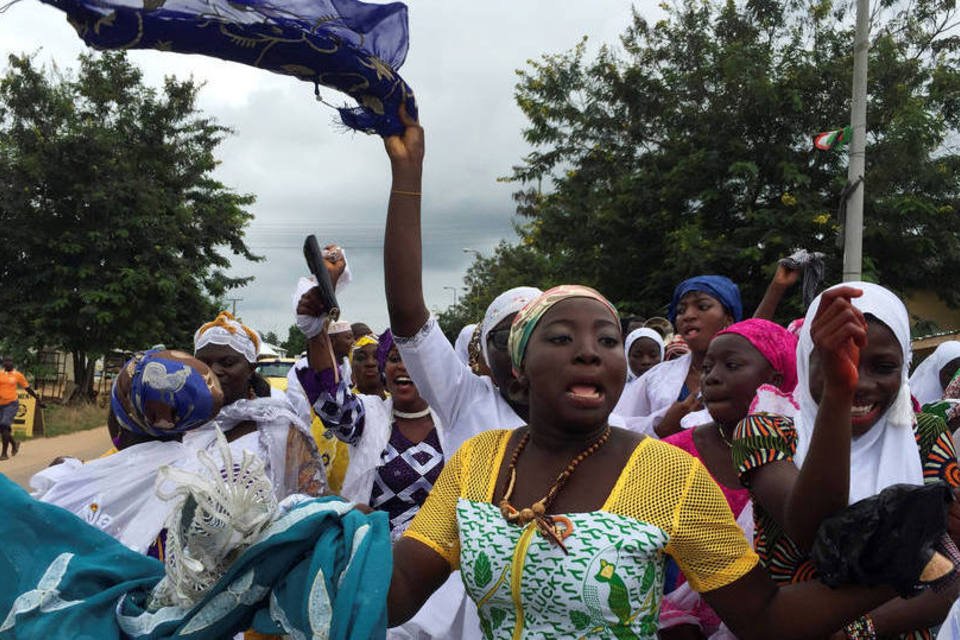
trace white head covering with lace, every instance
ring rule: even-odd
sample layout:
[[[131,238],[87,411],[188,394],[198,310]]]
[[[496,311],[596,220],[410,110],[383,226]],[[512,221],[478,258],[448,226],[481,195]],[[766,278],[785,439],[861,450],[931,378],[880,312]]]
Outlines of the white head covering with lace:
[[[216,319],[201,326],[194,335],[194,354],[209,344],[221,345],[230,347],[245,358],[251,364],[256,363],[259,354],[262,341],[258,333],[235,319],[233,315],[226,311],[220,311]]]

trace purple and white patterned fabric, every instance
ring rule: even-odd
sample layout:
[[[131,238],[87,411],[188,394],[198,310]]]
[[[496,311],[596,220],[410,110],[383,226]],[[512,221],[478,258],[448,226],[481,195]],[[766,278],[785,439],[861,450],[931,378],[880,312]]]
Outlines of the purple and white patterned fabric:
[[[372,508],[389,513],[391,535],[395,540],[403,533],[426,499],[444,466],[443,454],[436,429],[431,430],[427,437],[419,443],[410,442],[395,425],[388,444],[381,456],[381,465],[377,470],[369,503]]]
[[[337,438],[350,445],[356,445],[363,434],[365,422],[365,409],[361,399],[352,393],[345,378],[336,383],[332,369],[323,370],[319,373],[308,367],[297,369],[297,375],[310,403],[326,428],[332,431]]]
[[[425,500],[444,465],[443,451],[436,427],[418,444],[407,439],[391,420],[389,439],[379,454],[370,494],[359,499],[367,499],[372,508],[389,512],[391,533],[395,539],[400,536]],[[297,369],[297,375],[314,409],[327,428],[339,439],[354,447],[359,446],[366,428],[366,411],[362,397],[351,392],[345,379],[335,382],[332,370],[317,372],[309,368]]]

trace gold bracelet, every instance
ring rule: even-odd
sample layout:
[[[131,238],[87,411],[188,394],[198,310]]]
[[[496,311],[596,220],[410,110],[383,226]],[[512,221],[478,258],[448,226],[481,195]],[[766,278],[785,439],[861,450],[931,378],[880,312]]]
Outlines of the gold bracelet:
[[[419,197],[423,194],[418,191],[407,191],[403,190],[391,189],[391,194]]]

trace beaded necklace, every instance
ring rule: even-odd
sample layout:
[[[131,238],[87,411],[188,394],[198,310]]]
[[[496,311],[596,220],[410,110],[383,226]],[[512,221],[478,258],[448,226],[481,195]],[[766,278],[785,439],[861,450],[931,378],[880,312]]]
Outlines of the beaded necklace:
[[[610,437],[611,429],[608,425],[599,438],[576,456],[559,475],[544,497],[527,508],[517,510],[509,501],[516,483],[516,466],[520,455],[530,439],[530,430],[524,434],[513,453],[507,472],[507,485],[499,505],[502,514],[509,523],[525,526],[531,522],[535,523],[539,531],[549,540],[559,546],[566,554],[567,550],[563,542],[573,532],[574,526],[570,519],[560,515],[550,515],[546,513],[556,496],[563,488],[578,465],[585,459],[597,451]]]

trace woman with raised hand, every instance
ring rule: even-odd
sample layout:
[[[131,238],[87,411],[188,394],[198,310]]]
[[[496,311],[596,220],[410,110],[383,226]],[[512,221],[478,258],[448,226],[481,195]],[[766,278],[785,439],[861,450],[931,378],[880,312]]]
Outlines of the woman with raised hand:
[[[480,329],[480,348],[490,372],[490,377],[476,374],[467,363],[462,362],[426,307],[422,286],[421,199],[424,147],[424,131],[401,107],[400,117],[406,125],[404,135],[385,138],[386,151],[391,163],[392,177],[384,242],[384,270],[387,302],[392,332],[401,356],[412,380],[443,423],[451,456],[467,438],[491,428],[514,428],[525,423],[526,407],[512,398],[509,389],[513,378],[506,346],[512,319],[527,302],[541,293],[539,289],[521,286],[512,288],[498,295],[487,308]]]
[[[350,459],[341,493],[346,498],[389,513],[392,536],[399,538],[426,497],[444,465],[444,435],[439,422],[409,377],[388,329],[376,341],[377,347],[373,356],[388,393],[386,398],[351,391],[349,381],[337,376],[328,334],[324,331],[308,340],[308,367],[297,367],[296,374],[311,404],[328,431],[350,446]],[[301,299],[297,314],[321,317],[326,311],[315,289],[310,289]]]
[[[943,480],[956,488],[960,479],[952,440],[942,418],[913,412],[907,376],[911,356],[909,318],[902,301],[890,291],[873,283],[855,282],[832,287],[812,302],[800,331],[797,359],[798,378],[795,407],[784,404],[781,412],[753,413],[738,424],[733,449],[741,481],[751,492],[756,523],[755,547],[767,572],[780,585],[813,579],[817,575],[808,553],[822,520],[852,503],[874,495],[892,484],[919,484]],[[846,637],[856,637],[857,628],[873,628],[880,637],[930,638],[928,629],[942,621],[951,603],[949,598],[930,592],[909,600],[897,599],[863,617],[848,628]]]
[[[364,395],[351,391],[347,380],[337,377],[328,336],[324,330],[308,340],[308,366],[297,366],[296,376],[314,410],[329,432],[350,447],[349,461],[341,492],[344,497],[388,513],[392,539],[399,539],[426,498],[444,466],[448,450],[447,435],[439,419],[421,395],[408,373],[388,328],[378,339],[374,356],[388,395],[385,399],[377,395]],[[390,640],[464,637],[462,617],[457,615],[464,598],[462,584],[452,579],[416,616],[401,628],[390,631]],[[297,308],[298,316],[323,317],[326,311],[316,289],[312,288],[303,293]]]
[[[701,368],[707,348],[716,333],[733,323],[742,320],[742,306],[739,289],[730,279],[719,275],[702,275],[685,280],[676,287],[668,312],[668,318],[676,326],[676,333],[689,347],[689,353],[672,360],[665,361],[651,369],[635,383],[626,388],[613,412],[625,419],[627,428],[637,432],[658,437],[666,437],[681,430],[681,419],[688,414],[703,409],[699,397]]]
[[[528,399],[530,425],[517,430],[490,430],[470,440],[450,459],[428,500],[394,550],[394,567],[388,606],[393,625],[408,618],[453,569],[460,568],[468,593],[478,603],[485,638],[578,638],[587,637],[656,639],[665,554],[675,558],[690,582],[740,638],[821,638],[894,594],[893,589],[853,587],[831,589],[815,581],[778,589],[766,574],[734,520],[720,490],[700,463],[676,448],[643,435],[610,426],[608,419],[626,380],[626,364],[616,309],[592,288],[568,285],[551,289],[525,307],[513,322],[508,346],[517,376],[515,391]]]

